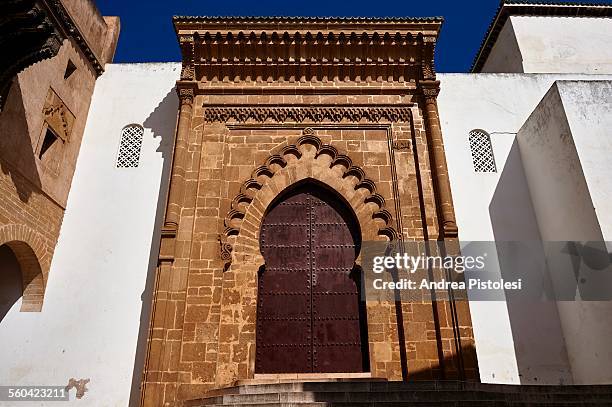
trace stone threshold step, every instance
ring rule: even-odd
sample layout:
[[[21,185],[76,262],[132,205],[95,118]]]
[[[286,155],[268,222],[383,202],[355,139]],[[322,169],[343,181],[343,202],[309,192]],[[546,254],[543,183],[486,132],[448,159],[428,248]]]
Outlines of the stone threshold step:
[[[480,394],[505,394],[508,398],[517,397],[541,396],[560,397],[578,397],[591,396],[612,397],[612,388],[607,390],[601,389],[597,390],[586,388],[581,390],[575,389],[568,389],[564,392],[563,389],[542,387],[535,389],[524,389],[508,387],[494,388],[479,386],[471,386],[461,389],[450,386],[446,387],[442,386],[436,388],[395,385],[390,383],[381,387],[375,384],[357,383],[293,383],[289,384],[282,384],[247,386],[239,386],[216,390],[212,390],[206,394],[206,397],[225,395],[248,395],[272,393],[318,393],[322,394],[333,393],[429,393],[449,392],[462,393],[476,392]]]
[[[612,395],[612,386],[608,385],[581,386],[577,385],[566,386],[530,385],[512,385],[484,384],[468,382],[447,381],[433,382],[429,381],[411,382],[394,382],[365,380],[361,381],[335,381],[331,382],[317,381],[303,381],[237,385],[222,389],[212,390],[206,395],[233,394],[252,394],[274,392],[301,392],[305,391],[328,392],[348,391],[352,392],[363,391],[376,391],[380,392],[399,391],[452,391],[475,391],[495,393],[514,394],[601,394]]]
[[[407,402],[385,403],[352,403],[354,402],[344,403],[314,402],[304,403],[265,403],[249,404],[249,407],[350,407],[387,407],[391,406],[404,407],[416,406],[421,407],[504,407],[508,406],[504,403],[475,401],[469,401],[460,403],[452,402],[447,403],[445,402]],[[216,404],[205,407],[242,407],[245,405],[237,404]]]
[[[507,384],[466,383],[461,386],[461,390],[475,390],[489,392],[502,392],[508,394],[516,393],[517,394],[545,393],[550,394],[588,394],[592,393],[601,394],[612,394],[612,385],[529,385]]]
[[[371,372],[361,372],[357,373],[287,373],[265,374],[254,374],[254,380],[272,380],[293,379],[311,381],[327,379],[372,379],[373,377]]]
[[[463,401],[461,402],[408,402],[380,403],[376,402],[372,403],[353,403],[355,402],[341,403],[315,402],[309,403],[266,403],[250,404],[249,407],[388,407],[392,406],[397,407],[410,407],[414,406],[419,407],[551,407],[555,406],[568,407],[595,407],[610,406],[607,404],[574,404],[576,403],[568,404],[546,404],[522,403],[518,404],[501,402],[481,401]],[[243,407],[243,405],[237,404],[216,404],[205,407]]]
[[[226,395],[222,396],[223,402],[231,404],[245,404],[263,402],[384,402],[407,401],[450,401],[473,400],[487,400],[491,401],[500,400],[504,400],[504,395],[498,394],[481,394],[477,392],[462,393],[452,392],[368,392],[355,393],[339,392],[321,394],[312,392],[305,392],[301,393],[268,393],[249,395]]]
[[[374,377],[369,373],[356,373],[336,375],[301,373],[299,374],[260,375],[257,373],[253,379],[242,379],[234,382],[234,386],[248,386],[270,384],[293,383],[316,382],[322,383],[349,382],[364,382],[368,383],[373,382],[386,382],[387,379],[380,377]]]
[[[379,402],[365,403],[356,403],[352,402],[342,403],[317,402],[301,403],[265,403],[249,404],[250,407],[388,407],[392,406],[397,407],[409,407],[413,406],[420,407],[609,407],[611,404],[607,402],[603,403],[577,402],[544,402],[540,403],[526,402],[480,401],[462,401],[458,402],[403,402],[383,403]],[[222,403],[218,404],[206,405],[206,407],[243,407],[243,404],[225,404]]]
[[[545,403],[560,402],[575,403],[594,402],[612,405],[612,397],[603,397],[596,395],[579,395],[552,397],[546,394],[539,395],[535,394],[520,396],[497,393],[465,392],[433,392],[351,393],[332,393],[320,394],[307,392],[303,393],[269,393],[215,396],[198,400],[200,405],[209,405],[221,403],[235,405],[250,405],[260,403],[307,403],[316,402],[339,403],[372,403],[415,402],[450,402],[473,401],[506,402],[533,403]]]

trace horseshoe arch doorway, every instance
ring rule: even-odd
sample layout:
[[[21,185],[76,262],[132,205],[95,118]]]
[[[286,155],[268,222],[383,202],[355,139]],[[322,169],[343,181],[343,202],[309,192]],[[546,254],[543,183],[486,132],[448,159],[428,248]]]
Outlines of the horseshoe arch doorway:
[[[258,294],[255,373],[299,373],[368,372],[369,368],[365,303],[360,301],[361,283],[355,260],[359,253],[361,242],[359,224],[352,210],[339,194],[311,180],[282,193],[270,206],[262,222],[260,234],[260,246],[265,262],[259,273]]]

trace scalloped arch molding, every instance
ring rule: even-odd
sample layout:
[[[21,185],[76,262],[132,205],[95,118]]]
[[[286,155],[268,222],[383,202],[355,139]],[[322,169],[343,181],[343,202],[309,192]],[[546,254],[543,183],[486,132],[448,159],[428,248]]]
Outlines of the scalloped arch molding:
[[[299,182],[310,179],[321,182],[332,188],[346,200],[359,220],[364,240],[396,240],[398,235],[392,224],[392,215],[385,207],[385,198],[377,192],[375,183],[367,177],[363,169],[353,164],[349,156],[340,152],[333,146],[322,142],[311,129],[305,129],[304,134],[293,144],[283,147],[279,152],[268,157],[263,165],[256,168],[249,179],[243,183],[238,194],[232,200],[231,207],[224,220],[225,229],[220,236],[221,258],[228,264],[232,259],[232,254],[238,248],[258,248],[259,226],[270,203],[283,191]],[[374,223],[374,228],[368,227],[369,223]]]

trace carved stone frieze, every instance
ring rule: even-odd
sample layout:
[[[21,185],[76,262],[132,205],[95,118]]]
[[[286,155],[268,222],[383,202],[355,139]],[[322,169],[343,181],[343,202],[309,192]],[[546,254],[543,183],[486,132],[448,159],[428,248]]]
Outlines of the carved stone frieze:
[[[193,104],[194,96],[194,90],[190,88],[179,88],[177,91],[181,105],[186,104],[191,105]]]
[[[393,143],[393,149],[399,151],[410,150],[411,146],[411,142],[408,140],[398,140]]]
[[[371,107],[341,107],[337,106],[331,107],[268,107],[246,106],[235,107],[219,106],[208,106],[204,112],[204,120],[208,122],[225,122],[229,121],[246,122],[250,120],[257,122],[264,122],[268,121],[281,122],[292,121],[300,123],[305,121],[318,122],[328,121],[335,122],[347,121],[356,122],[363,120],[376,123],[382,121],[397,122],[410,120],[410,108],[401,106]]]
[[[179,43],[181,44],[188,43],[192,43],[194,40],[194,36],[192,35],[180,35],[179,38]]]
[[[220,256],[221,260],[225,263],[229,263],[231,260],[231,255],[233,248],[231,244],[227,242],[227,237],[225,233],[223,234],[218,236],[218,240],[220,245]]]
[[[53,89],[49,89],[45,103],[42,111],[44,119],[48,124],[63,141],[69,140],[74,123],[76,119],[74,115],[67,107],[61,99]]]
[[[436,99],[438,95],[440,90],[439,87],[422,87],[422,92],[426,100],[432,99]]]

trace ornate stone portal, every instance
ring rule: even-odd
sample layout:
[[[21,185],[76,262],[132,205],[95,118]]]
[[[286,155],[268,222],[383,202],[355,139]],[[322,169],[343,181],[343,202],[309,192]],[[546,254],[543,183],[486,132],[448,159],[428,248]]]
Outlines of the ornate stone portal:
[[[358,223],[358,241],[389,240],[404,241],[443,240],[452,248],[458,237],[436,104],[439,87],[433,66],[434,47],[442,21],[436,18],[410,19],[235,18],[175,17],[174,22],[183,55],[183,69],[177,87],[181,102],[170,188],[157,272],[142,401],[145,406],[174,405],[183,400],[201,397],[206,391],[254,377],[259,349],[258,280],[265,261],[260,244],[260,230],[265,217],[276,202],[299,185],[310,184],[326,188],[343,201]],[[371,376],[394,380],[439,379],[478,379],[468,302],[439,299],[396,303],[367,302],[361,321],[365,326],[364,347]]]

